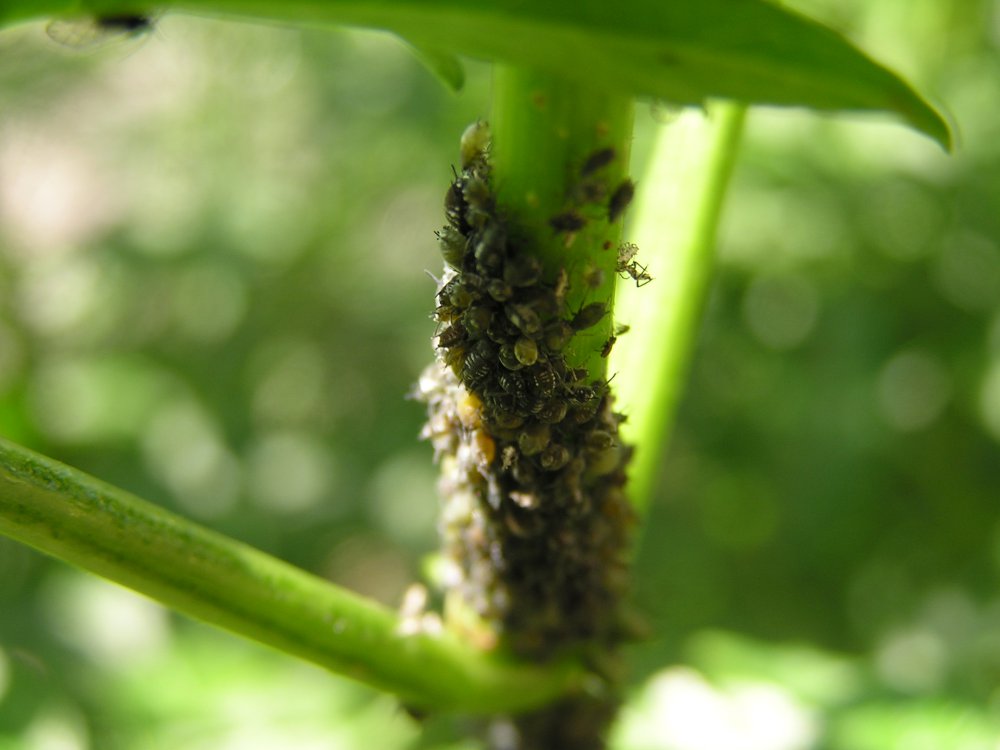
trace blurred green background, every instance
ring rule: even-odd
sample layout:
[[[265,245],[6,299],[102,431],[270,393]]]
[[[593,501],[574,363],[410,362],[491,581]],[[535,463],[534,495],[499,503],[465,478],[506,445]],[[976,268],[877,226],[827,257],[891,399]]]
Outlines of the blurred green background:
[[[719,268],[688,387],[639,557],[637,595],[658,636],[634,649],[634,690],[614,740],[620,750],[1000,749],[1000,3],[927,0],[799,2],[945,102],[961,127],[961,150],[947,158],[930,141],[879,118],[833,118],[792,111],[753,110],[721,233]],[[405,395],[431,356],[433,274],[441,270],[433,235],[463,126],[489,111],[489,68],[471,63],[466,91],[456,97],[443,90],[398,41],[380,34],[300,30],[167,15],[151,37],[80,51],[60,47],[37,24],[0,33],[0,434],[394,606],[435,544],[435,474],[429,446],[417,442],[423,411]],[[464,747],[446,726],[421,741],[416,725],[391,700],[279,654],[178,617],[130,593],[0,537],[0,749],[249,748]],[[639,110],[633,170],[641,185],[642,158],[667,107],[643,104]]]

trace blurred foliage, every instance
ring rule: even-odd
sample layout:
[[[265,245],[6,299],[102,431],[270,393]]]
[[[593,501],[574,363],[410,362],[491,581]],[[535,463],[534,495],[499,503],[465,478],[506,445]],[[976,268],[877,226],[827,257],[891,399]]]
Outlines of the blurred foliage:
[[[289,30],[167,16],[152,37],[79,53],[58,46],[33,25],[0,36],[0,434],[388,603],[396,603],[435,542],[434,470],[429,447],[416,442],[422,413],[405,395],[430,355],[432,274],[440,269],[434,239],[459,132],[488,109],[489,71],[473,64],[464,94],[450,95],[396,41],[381,35]],[[721,235],[719,273],[686,398],[639,558],[638,597],[658,636],[635,649],[636,692],[616,736],[621,748],[993,748],[1000,737],[1000,325],[1000,138],[997,132],[1000,5],[977,2],[811,0],[797,5],[830,22],[949,103],[964,140],[955,158],[897,126],[767,110],[754,111]],[[416,724],[384,698],[296,662],[174,616],[130,594],[0,538],[0,748],[407,747],[418,743]],[[662,110],[655,106],[636,131],[638,159]],[[424,746],[457,747],[446,727]]]

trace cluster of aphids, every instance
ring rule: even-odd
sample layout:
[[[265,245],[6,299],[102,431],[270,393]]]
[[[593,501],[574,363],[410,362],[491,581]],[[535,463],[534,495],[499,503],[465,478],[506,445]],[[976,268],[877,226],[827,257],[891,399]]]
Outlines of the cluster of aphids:
[[[435,313],[437,362],[425,371],[418,386],[418,396],[429,404],[429,420],[424,431],[441,463],[442,527],[446,555],[452,563],[451,588],[474,613],[491,624],[508,646],[521,653],[544,657],[562,646],[617,640],[619,604],[626,585],[625,558],[631,514],[623,493],[624,467],[630,453],[618,440],[619,416],[612,411],[607,381],[590,379],[586,370],[570,367],[562,354],[575,334],[596,325],[607,313],[604,303],[593,303],[571,311],[565,301],[568,283],[565,271],[547,281],[537,258],[524,252],[522,229],[513,227],[496,203],[488,158],[489,134],[485,123],[476,123],[462,136],[461,165],[445,196],[446,225],[438,235],[447,270],[439,283]],[[615,190],[606,189],[600,197],[609,202],[608,221],[617,220]],[[565,218],[553,217],[545,232],[572,230],[560,224]],[[613,150],[603,150],[600,159],[613,160]],[[588,179],[604,164],[583,170]]]
[[[604,147],[595,151],[585,159],[579,170],[579,175],[572,188],[571,207],[551,217],[548,222],[553,231],[565,234],[565,243],[568,248],[573,242],[577,233],[588,224],[588,217],[579,209],[583,207],[592,208],[599,207],[609,223],[617,222],[633,199],[635,190],[634,184],[628,177],[611,189],[602,177],[603,170],[616,159],[616,150],[611,147]]]

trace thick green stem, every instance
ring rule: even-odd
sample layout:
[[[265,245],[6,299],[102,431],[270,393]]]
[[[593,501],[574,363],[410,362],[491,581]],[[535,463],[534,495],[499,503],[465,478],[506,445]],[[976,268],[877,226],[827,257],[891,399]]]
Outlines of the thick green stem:
[[[630,95],[603,93],[538,71],[497,65],[494,78],[493,157],[495,187],[503,210],[509,212],[514,223],[529,229],[530,252],[542,260],[549,282],[564,268],[569,282],[566,301],[572,311],[590,303],[606,303],[610,311],[615,289],[616,250],[621,233],[621,220],[607,221],[607,198],[589,203],[579,197],[586,187],[579,171],[589,156],[601,148],[614,148],[616,157],[598,174],[610,193],[622,181],[628,166],[634,107]],[[587,367],[592,378],[605,377],[607,362],[599,354],[613,327],[610,313],[601,322],[577,335],[566,352],[567,361],[574,366]],[[574,232],[555,232],[550,223],[554,217],[574,209],[587,220],[586,227]]]
[[[392,611],[233,540],[192,523],[82,473],[0,439],[0,532],[66,561],[131,588],[171,608],[300,657],[377,688],[397,694],[408,705],[425,709],[485,713],[522,710],[543,704],[577,686],[580,673],[570,664],[543,669],[502,662],[445,635],[401,634],[399,618]]]
[[[467,251],[459,278],[493,283],[515,275],[526,257],[540,261],[543,279],[519,285],[506,305],[481,300],[493,319],[510,318],[518,330],[500,334],[500,355],[494,362],[485,359],[496,347],[475,330],[471,368],[467,359],[460,376],[484,409],[481,419],[492,455],[475,467],[462,459],[476,451],[456,447],[469,433],[451,418],[456,439],[441,446],[455,458],[443,463],[451,504],[464,511],[447,544],[464,574],[458,591],[514,651],[543,660],[568,649],[581,652],[594,671],[591,689],[510,721],[498,716],[490,731],[490,748],[599,750],[618,705],[621,682],[618,647],[623,638],[622,601],[627,592],[630,512],[622,491],[628,454],[617,442],[618,416],[608,407],[606,345],[613,331],[612,311],[622,220],[633,186],[626,178],[634,105],[627,93],[609,93],[530,68],[495,67],[492,142],[488,170],[496,201],[487,228],[476,230],[477,214],[468,215]],[[453,407],[445,389],[430,397],[432,425],[461,412],[461,394]],[[530,337],[538,362],[511,362],[502,348]],[[498,226],[504,239],[502,274],[484,249]],[[462,193],[475,202],[475,168],[457,182]],[[531,311],[540,317],[541,325],[527,326]],[[498,423],[511,410],[511,429]],[[460,230],[465,228],[460,218],[450,220]]]
[[[611,356],[619,395],[619,407],[629,418],[622,426],[622,434],[639,448],[630,470],[630,497],[640,513],[646,509],[652,495],[657,472],[674,419],[709,287],[714,263],[716,230],[741,135],[745,107],[734,104],[717,104],[710,107],[707,116],[690,110],[662,129],[649,168],[644,176],[632,233],[640,249],[640,260],[649,266],[654,282],[637,290],[631,279],[622,280],[616,313],[623,322],[631,325],[631,331],[618,342]]]

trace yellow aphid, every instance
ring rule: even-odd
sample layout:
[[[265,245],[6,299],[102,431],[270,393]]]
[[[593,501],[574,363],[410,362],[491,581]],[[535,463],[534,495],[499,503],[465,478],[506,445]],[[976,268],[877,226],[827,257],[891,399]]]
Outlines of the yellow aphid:
[[[488,466],[493,463],[496,457],[496,444],[491,436],[481,429],[478,429],[474,431],[472,436],[477,455],[481,463]]]
[[[469,430],[477,429],[482,425],[482,408],[483,404],[479,397],[474,394],[466,392],[457,402],[457,412],[459,420],[463,427]]]

